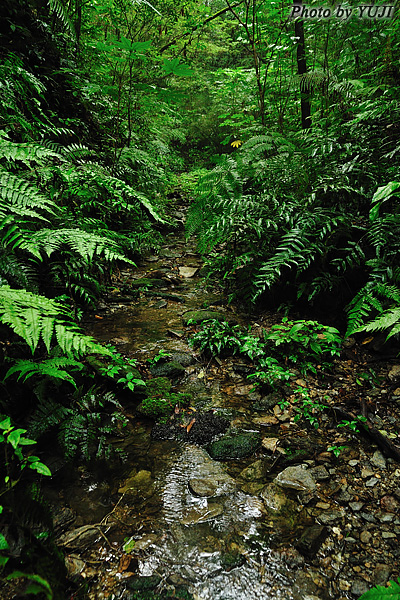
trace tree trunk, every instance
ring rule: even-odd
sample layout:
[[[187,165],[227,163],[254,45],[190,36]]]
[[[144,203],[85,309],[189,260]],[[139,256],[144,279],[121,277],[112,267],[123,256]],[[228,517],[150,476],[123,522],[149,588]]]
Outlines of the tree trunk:
[[[311,128],[312,123],[311,120],[311,111],[309,86],[304,77],[302,77],[307,71],[307,67],[305,50],[304,29],[304,23],[301,17],[295,20],[295,35],[297,39],[297,60],[298,72],[300,79],[301,116],[302,128],[305,129]],[[300,15],[302,11],[302,0],[294,0],[292,5],[301,7]]]

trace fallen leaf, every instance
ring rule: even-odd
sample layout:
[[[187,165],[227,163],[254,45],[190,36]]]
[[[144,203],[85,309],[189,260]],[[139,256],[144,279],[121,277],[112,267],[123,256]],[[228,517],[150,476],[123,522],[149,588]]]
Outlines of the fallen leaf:
[[[119,572],[126,571],[129,566],[131,562],[131,558],[130,556],[125,554],[120,559],[118,568]]]
[[[96,315],[95,314],[95,318],[99,320],[102,320],[104,318],[102,316]]]
[[[194,424],[196,420],[194,417],[187,426],[186,430],[187,432],[188,433],[189,433]]]

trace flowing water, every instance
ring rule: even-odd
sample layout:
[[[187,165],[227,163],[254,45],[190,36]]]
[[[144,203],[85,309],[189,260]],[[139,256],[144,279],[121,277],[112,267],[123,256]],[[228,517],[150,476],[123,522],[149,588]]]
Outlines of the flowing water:
[[[79,516],[74,526],[99,523],[104,526],[102,536],[94,546],[79,555],[86,563],[81,575],[89,581],[89,597],[98,600],[105,598],[130,598],[130,581],[157,576],[157,591],[168,590],[172,595],[174,589],[183,586],[198,600],[294,600],[318,598],[304,590],[300,581],[303,563],[290,555],[290,542],[284,551],[272,551],[270,541],[288,532],[274,523],[257,491],[262,484],[252,493],[239,487],[235,478],[256,457],[240,462],[216,462],[201,447],[183,442],[153,440],[150,434],[151,424],[133,418],[122,446],[129,456],[122,472],[98,480],[84,471],[64,498]],[[152,257],[137,269],[120,274],[124,286],[139,277],[160,277],[160,273],[170,278],[170,285],[161,292],[178,295],[181,300],[153,297],[143,294],[137,299],[120,301],[121,294],[109,298],[98,314],[86,323],[86,330],[102,341],[112,342],[120,352],[143,361],[156,355],[160,349],[171,351],[192,352],[185,339],[182,315],[187,311],[213,302],[218,295],[203,288],[198,273],[191,277],[179,277],[182,267],[200,268],[202,264],[191,244],[185,244],[181,237],[173,236],[157,257]],[[186,375],[178,390],[192,390],[197,400],[202,397],[207,405],[235,411],[234,425],[247,429],[255,428],[248,414],[250,387],[240,376],[236,382],[234,373],[219,375],[217,369],[196,359],[186,370]],[[73,567],[77,564],[76,552],[71,552]]]

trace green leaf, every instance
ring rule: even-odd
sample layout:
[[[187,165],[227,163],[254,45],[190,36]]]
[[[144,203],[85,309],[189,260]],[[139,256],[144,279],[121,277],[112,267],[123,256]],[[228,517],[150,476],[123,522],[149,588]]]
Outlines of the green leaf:
[[[36,457],[28,457],[33,458],[38,459],[28,465],[30,469],[37,471],[39,474],[47,476],[51,476],[52,474],[50,470],[47,466],[40,462],[40,460]]]
[[[164,72],[168,75],[185,76],[189,76],[193,75],[193,70],[191,70],[189,66],[184,64],[181,64],[179,58],[176,58],[171,60],[165,59],[163,61],[163,68]]]
[[[380,186],[374,195],[372,199],[372,207],[369,214],[369,218],[371,222],[375,220],[378,216],[380,208],[383,202],[390,198],[400,187],[400,182],[392,181],[385,186]]]

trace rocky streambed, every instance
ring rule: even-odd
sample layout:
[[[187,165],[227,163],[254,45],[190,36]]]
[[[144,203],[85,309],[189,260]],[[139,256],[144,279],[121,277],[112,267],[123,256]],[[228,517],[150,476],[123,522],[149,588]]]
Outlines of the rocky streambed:
[[[201,277],[202,264],[193,243],[174,233],[158,255],[148,257],[138,269],[121,272],[111,293],[85,325],[88,331],[100,340],[113,343],[119,351],[147,366],[147,378],[168,377],[174,392],[191,394],[191,406],[178,410],[169,423],[154,427],[133,402],[125,409],[130,420],[125,435],[114,443],[125,452],[124,464],[116,471],[95,474],[84,469],[56,499],[64,506],[56,517],[60,535],[58,542],[65,553],[70,576],[86,588],[88,598],[142,599],[179,597],[200,600],[255,600],[260,598],[291,600],[340,600],[356,598],[376,584],[383,584],[399,575],[400,495],[400,465],[395,454],[400,410],[400,363],[395,356],[384,358],[361,340],[349,340],[328,375],[321,371],[306,379],[296,372],[278,394],[255,391],[247,378],[249,367],[239,356],[206,361],[188,346],[187,337],[196,322],[211,316],[266,330],[281,317],[266,313],[255,316],[238,313],[228,307],[218,290],[204,288]],[[316,415],[318,429],[298,418],[291,399],[298,388],[305,388],[309,397],[326,407]],[[340,418],[364,413],[373,434],[364,437],[349,427],[337,428]],[[156,362],[160,350],[170,354]]]

